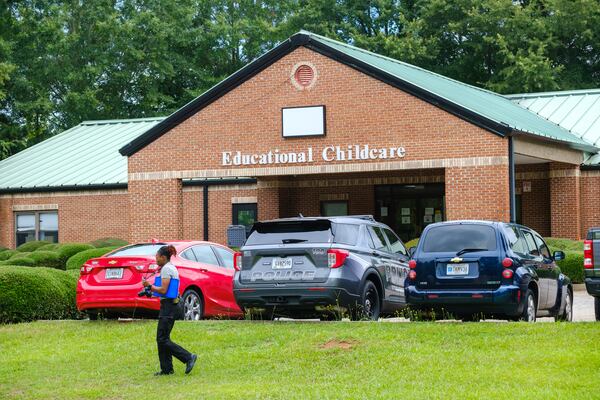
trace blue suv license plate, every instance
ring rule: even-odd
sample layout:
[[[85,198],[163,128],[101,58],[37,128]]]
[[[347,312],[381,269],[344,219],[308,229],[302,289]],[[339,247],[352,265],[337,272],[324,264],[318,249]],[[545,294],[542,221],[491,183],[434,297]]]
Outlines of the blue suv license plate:
[[[446,275],[453,276],[457,276],[468,275],[469,273],[469,264],[464,263],[462,264],[448,264],[446,267]]]

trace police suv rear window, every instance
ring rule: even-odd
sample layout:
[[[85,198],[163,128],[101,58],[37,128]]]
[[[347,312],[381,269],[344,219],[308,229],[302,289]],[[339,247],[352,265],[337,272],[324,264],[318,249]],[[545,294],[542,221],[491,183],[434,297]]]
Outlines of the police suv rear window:
[[[454,224],[450,225],[443,225],[431,228],[426,235],[423,241],[423,252],[451,252],[456,253],[462,250],[469,249],[482,251],[491,250],[496,250],[496,236],[494,228],[490,226],[475,224]]]
[[[331,243],[333,239],[330,220],[309,220],[307,221],[284,221],[260,223],[254,224],[252,231],[245,244],[246,245],[259,245],[282,244],[305,243]]]
[[[291,243],[335,243],[351,245],[356,245],[359,234],[359,225],[351,224],[339,224],[333,223],[327,220],[313,220],[311,221],[289,221],[262,223],[255,224],[253,230],[247,240],[245,245],[293,244]]]

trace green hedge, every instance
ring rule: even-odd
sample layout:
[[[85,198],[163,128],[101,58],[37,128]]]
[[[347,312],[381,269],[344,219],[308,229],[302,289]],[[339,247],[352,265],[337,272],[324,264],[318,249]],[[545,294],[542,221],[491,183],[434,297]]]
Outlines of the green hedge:
[[[36,265],[36,261],[30,258],[26,257],[20,257],[16,258],[3,261],[0,261],[0,265],[6,266],[7,265],[11,265],[28,266],[32,267]]]
[[[35,261],[35,266],[39,267],[43,267],[59,269],[65,269],[65,264],[61,263],[59,256],[56,252],[48,251],[44,251],[38,250],[34,252],[29,253],[27,257]]]
[[[121,246],[113,247],[97,248],[86,250],[78,253],[69,258],[66,264],[66,270],[79,270],[82,265],[88,260],[92,258],[100,257],[113,250]]]
[[[550,248],[565,251],[579,251],[583,252],[583,241],[578,241],[567,239],[548,237],[544,239]]]
[[[79,314],[76,307],[76,288],[78,276],[74,274],[54,269],[42,268],[29,268],[16,266],[0,267],[0,323],[13,323],[44,319],[64,319],[77,318]]]
[[[90,242],[91,245],[96,248],[117,247],[121,247],[130,244],[126,241],[118,238],[101,238]]]
[[[32,253],[30,252],[17,252],[19,251],[15,252],[9,260],[12,260],[20,258],[26,258]]]
[[[2,261],[10,259],[13,255],[17,253],[17,251],[15,250],[5,250],[1,252],[0,253],[0,261]]]
[[[36,249],[35,251],[57,251],[57,250],[60,246],[60,244],[56,243],[49,243],[51,244],[47,244]]]
[[[412,247],[416,247],[418,245],[419,239],[420,238],[415,238],[405,243],[405,246],[407,250],[411,248]]]
[[[58,249],[58,253],[61,264],[66,266],[67,260],[72,256],[78,253],[89,249],[93,249],[94,247],[88,244],[78,243],[66,243],[61,245]]]
[[[564,251],[566,256],[565,259],[557,262],[562,272],[566,275],[571,279],[573,283],[584,283],[584,275],[583,260],[584,262],[583,252],[575,251]]]
[[[31,241],[26,243],[25,243],[17,247],[16,250],[22,252],[31,252],[41,247],[51,243],[47,241]]]

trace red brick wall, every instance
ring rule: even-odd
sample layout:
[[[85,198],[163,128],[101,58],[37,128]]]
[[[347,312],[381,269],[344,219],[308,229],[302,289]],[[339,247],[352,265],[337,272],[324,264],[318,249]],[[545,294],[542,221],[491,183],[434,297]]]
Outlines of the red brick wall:
[[[516,165],[516,180],[516,192],[521,195],[522,201],[522,224],[536,230],[541,236],[550,236],[551,232],[550,221],[550,187],[548,179],[548,164],[532,164],[528,165]],[[523,192],[523,182],[529,182],[531,185],[531,192]]]
[[[577,240],[581,238],[581,225],[580,190],[579,166],[557,163],[550,163],[550,176],[549,180],[550,188],[551,220],[551,236],[561,238],[567,238]]]
[[[134,181],[128,183],[130,219],[130,233],[129,237],[131,242],[145,241],[155,238],[162,240],[178,240],[183,239],[183,217],[182,209],[183,201],[181,180],[177,179],[149,181]]]
[[[599,171],[590,171],[588,172],[582,172],[582,175],[580,179],[581,191],[581,206],[582,224],[581,237],[585,239],[588,229],[595,226],[600,226],[600,175]]]
[[[66,196],[64,194],[30,197],[0,198],[0,246],[15,247],[15,234],[13,206],[26,205],[41,205],[54,204],[58,205],[59,229],[59,242],[86,242],[105,237],[114,237],[129,240],[129,231],[128,198],[127,194],[113,194],[98,195],[79,195],[75,194]]]
[[[484,219],[504,221],[510,221],[508,179],[508,168],[504,165],[494,166],[458,168],[447,168],[445,181],[446,201],[446,215],[448,220],[469,219]]]

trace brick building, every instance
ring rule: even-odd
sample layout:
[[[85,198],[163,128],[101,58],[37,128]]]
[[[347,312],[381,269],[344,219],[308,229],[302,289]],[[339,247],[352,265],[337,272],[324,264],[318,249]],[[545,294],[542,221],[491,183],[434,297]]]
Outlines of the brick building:
[[[299,32],[168,117],[155,119],[86,122],[0,163],[0,245],[11,246],[36,237],[80,242],[110,235],[140,242],[155,237],[166,239],[205,239],[225,243],[227,225],[295,215],[370,214],[394,228],[404,240],[418,236],[426,224],[442,220],[463,219],[517,220],[548,236],[580,238],[590,225],[600,224],[599,188],[600,172],[595,167],[597,148],[593,138],[600,138],[600,127],[593,127],[594,119],[583,129],[564,128],[558,114],[555,120],[528,106],[545,95],[508,97],[470,86],[404,63],[306,32]],[[600,115],[600,101],[589,106],[584,113]]]

